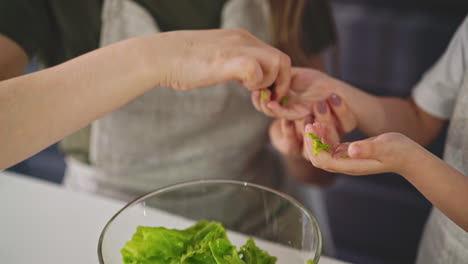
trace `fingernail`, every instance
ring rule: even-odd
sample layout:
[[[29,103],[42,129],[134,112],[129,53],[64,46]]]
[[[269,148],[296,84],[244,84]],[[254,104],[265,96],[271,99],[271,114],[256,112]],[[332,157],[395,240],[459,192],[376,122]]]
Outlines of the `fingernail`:
[[[323,101],[322,101],[318,103],[317,108],[318,112],[322,114],[326,114],[327,112],[327,107],[325,102]]]
[[[348,151],[349,152],[349,156],[352,157],[358,157],[360,154],[361,150],[359,146],[355,145],[351,145]]]
[[[341,99],[337,94],[333,93],[332,93],[330,97],[330,99],[333,105],[338,106],[341,104]]]
[[[286,120],[285,122],[286,126],[292,126],[293,125],[293,121],[289,120]]]

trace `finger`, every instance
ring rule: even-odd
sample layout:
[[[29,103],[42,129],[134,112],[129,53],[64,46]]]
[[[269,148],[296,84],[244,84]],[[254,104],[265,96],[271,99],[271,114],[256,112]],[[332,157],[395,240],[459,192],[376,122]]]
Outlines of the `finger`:
[[[298,131],[296,129],[296,125],[294,121],[288,120],[284,120],[283,118],[282,122],[282,126],[283,134],[288,143],[291,152],[298,156],[300,156],[302,151],[302,137],[298,135]]]
[[[365,175],[383,171],[382,170],[383,164],[377,160],[367,159],[354,159],[350,157],[346,147],[337,146],[342,149],[336,153],[336,149],[332,156],[330,152],[322,151],[315,155],[313,148],[313,140],[309,137],[305,137],[304,140],[305,148],[307,155],[307,159],[309,159],[315,167],[332,172],[339,173],[343,173],[353,175]],[[309,125],[305,128],[307,133],[313,133],[320,137],[325,133],[324,129],[316,126],[315,125]]]
[[[349,156],[353,158],[364,159],[373,159],[378,160],[378,146],[376,145],[374,139],[376,138],[372,137],[374,138],[370,138],[363,140],[350,143],[348,150]]]
[[[270,126],[269,133],[270,139],[273,145],[279,150],[282,149],[278,146],[277,145],[278,139],[280,139],[283,137],[282,132],[281,124],[281,120],[277,119],[272,122]]]
[[[331,110],[337,121],[337,125],[342,133],[349,133],[357,127],[357,120],[355,116],[347,104],[343,101],[339,95],[332,93],[327,100],[329,106]]]
[[[302,139],[305,126],[304,123],[304,119],[301,120],[297,120],[293,121],[294,123],[294,128],[298,142],[301,142],[302,145]]]
[[[327,124],[330,130],[329,139],[333,142],[339,142],[340,139],[339,134],[336,128],[336,122],[334,117],[326,101],[320,101],[320,102],[314,105],[314,109],[315,121],[318,122]]]
[[[350,156],[349,150],[353,143],[349,143],[341,144],[344,146],[337,146],[333,155],[327,151],[322,151],[315,155],[313,148],[313,138],[305,136],[304,141],[307,157],[315,167],[337,173],[343,173],[353,175],[364,175],[382,172],[384,172],[383,165],[380,161],[372,159],[365,159],[361,158],[357,159]],[[329,132],[325,123],[317,123],[306,126],[305,133],[313,133],[323,140]]]
[[[332,155],[334,159],[347,159],[351,158],[349,156],[347,147],[341,147],[341,143],[339,146],[339,147],[333,150],[333,155]]]
[[[271,100],[271,94],[272,92],[268,89],[262,89],[260,92],[260,106],[261,112],[270,117],[275,117],[274,113],[267,107],[267,105]]]
[[[281,125],[283,136],[292,141],[297,142],[296,131],[294,122],[290,120],[282,119],[281,121]]]
[[[260,99],[261,101],[261,92],[259,91],[253,91],[251,95],[252,104],[253,104],[255,109],[260,112],[261,112]]]
[[[366,175],[378,173],[383,172],[383,165],[380,161],[369,159],[361,159],[345,158],[346,156],[342,154],[337,154],[341,157],[336,157],[335,155],[325,163],[324,162],[321,168],[331,172],[342,173],[350,175]]]
[[[277,117],[280,118],[292,120],[296,120],[304,118],[306,116],[312,112],[308,109],[304,106],[299,104],[295,104],[295,105],[290,104],[286,107],[281,106],[278,102],[274,101],[269,101],[266,105],[271,112],[273,114]]]
[[[327,137],[327,133],[329,133],[329,131],[328,124],[321,122],[314,122],[311,124],[307,124],[305,127],[305,132],[306,134],[311,133],[315,135],[321,139],[323,139]]]
[[[273,86],[279,75],[281,68],[281,57],[284,55],[276,49],[272,48],[267,49],[261,48],[263,49],[257,49],[249,50],[249,53],[256,58],[257,58],[260,65],[262,69],[263,79],[257,84],[263,88]],[[273,95],[274,97],[274,92]]]
[[[329,160],[331,155],[326,151],[320,151],[319,153],[315,153],[314,148],[314,142],[313,138],[307,135],[311,133],[315,135],[320,138],[322,138],[326,135],[325,127],[318,125],[314,124],[312,125],[306,125],[304,137],[304,148],[306,152],[307,159],[310,160],[313,165],[318,168],[324,168],[328,162],[327,160]]]
[[[280,57],[280,61],[279,70],[275,84],[275,92],[276,94],[275,101],[279,102],[283,97],[288,95],[288,93],[291,81],[291,61],[290,57],[284,54],[283,53]]]
[[[348,148],[350,143],[348,142],[344,143],[342,143],[335,147],[334,152],[337,153],[344,152],[348,157]]]
[[[308,115],[304,118],[303,124],[304,128],[304,130],[306,126],[310,124],[313,124],[315,121],[315,116],[310,114]]]

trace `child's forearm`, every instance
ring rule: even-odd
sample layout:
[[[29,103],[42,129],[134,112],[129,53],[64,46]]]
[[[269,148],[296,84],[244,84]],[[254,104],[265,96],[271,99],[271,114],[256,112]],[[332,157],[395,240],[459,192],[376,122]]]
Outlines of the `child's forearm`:
[[[401,173],[404,177],[416,187],[420,192],[448,217],[463,229],[468,232],[468,178],[458,171],[420,146],[408,159],[408,165]]]
[[[358,121],[358,129],[370,136],[374,136],[388,132],[399,132],[406,135],[417,142],[422,145],[428,145],[440,132],[445,122],[436,118],[424,112],[409,99],[404,99],[393,97],[379,97],[371,95],[349,85],[343,83],[337,87],[337,93],[342,96],[355,115]]]

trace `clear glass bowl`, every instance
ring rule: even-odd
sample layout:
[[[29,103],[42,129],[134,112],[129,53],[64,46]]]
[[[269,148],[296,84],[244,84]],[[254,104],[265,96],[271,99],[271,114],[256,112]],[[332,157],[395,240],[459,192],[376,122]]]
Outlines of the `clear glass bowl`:
[[[118,264],[123,263],[120,251],[131,238],[139,225],[157,227],[184,229],[201,220],[217,221],[223,224],[227,231],[229,240],[238,248],[246,242],[247,238],[252,237],[258,246],[278,258],[277,264],[306,264],[310,259],[314,263],[318,263],[321,254],[322,244],[320,229],[313,215],[296,201],[288,196],[269,188],[245,182],[226,180],[202,180],[188,182],[174,185],[151,192],[129,203],[112,217],[102,231],[98,246],[98,256],[101,264]]]

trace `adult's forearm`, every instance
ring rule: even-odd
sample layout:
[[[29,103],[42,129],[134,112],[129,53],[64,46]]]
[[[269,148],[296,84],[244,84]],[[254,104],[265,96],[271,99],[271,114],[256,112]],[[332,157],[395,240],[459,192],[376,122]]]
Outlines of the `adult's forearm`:
[[[440,210],[453,221],[463,229],[468,232],[468,208],[466,204],[468,201],[468,178],[445,162],[435,156],[421,147],[417,153],[408,159],[410,161],[408,166],[401,174],[409,181],[429,200]]]
[[[132,39],[87,54],[55,67],[27,75],[0,82],[0,103],[2,107],[0,113],[0,144],[2,151],[0,162],[0,169],[5,168],[35,153],[94,120],[110,112],[148,90],[156,84],[157,74],[150,76],[143,67],[149,67],[139,47],[138,39]],[[159,45],[155,40],[154,45]]]

